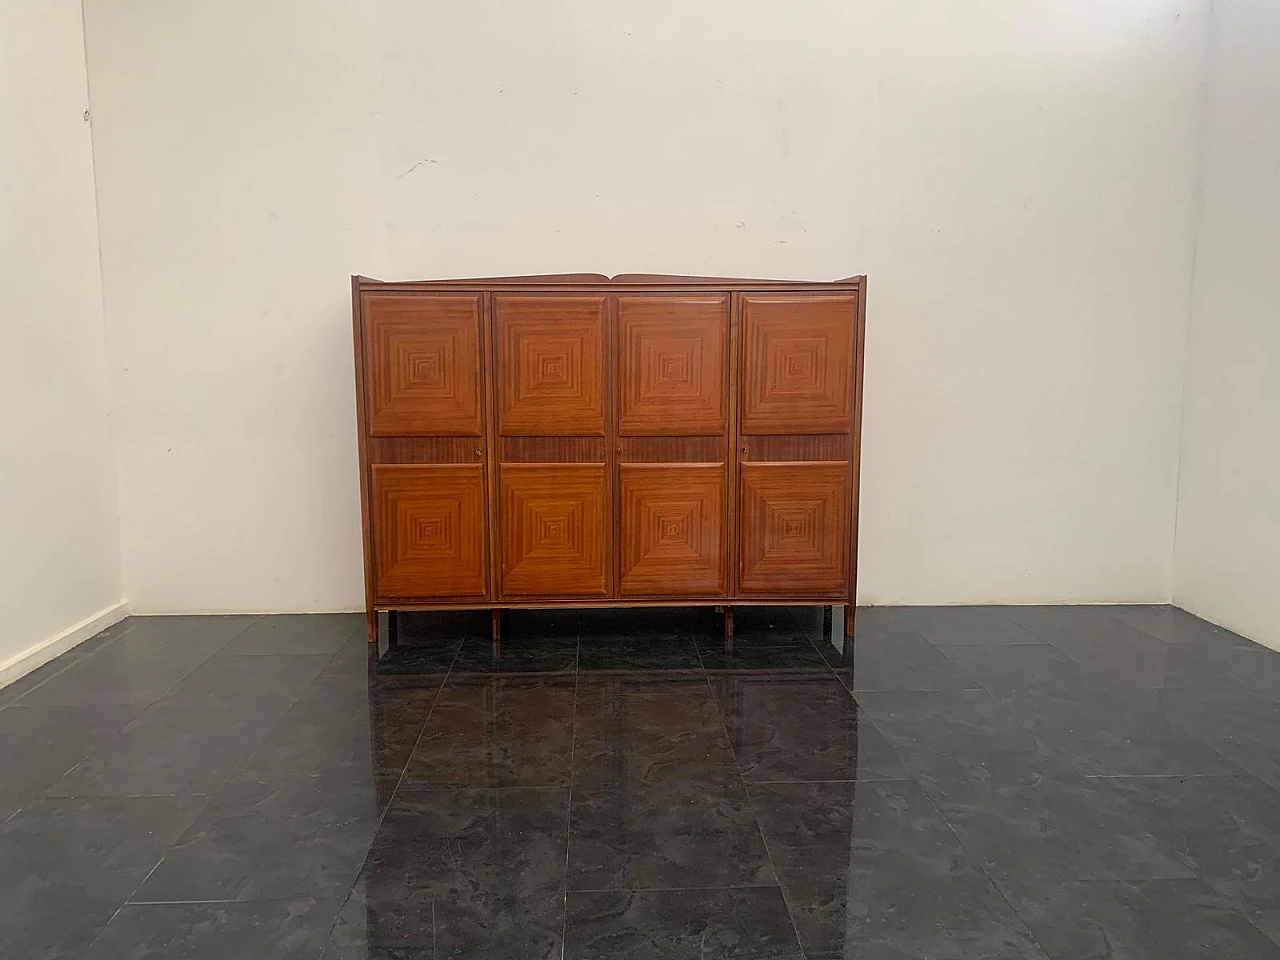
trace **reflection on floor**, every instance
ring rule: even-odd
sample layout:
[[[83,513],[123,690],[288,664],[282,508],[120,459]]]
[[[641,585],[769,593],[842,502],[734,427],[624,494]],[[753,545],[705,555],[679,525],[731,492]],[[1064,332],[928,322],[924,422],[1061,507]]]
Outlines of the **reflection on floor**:
[[[0,956],[7,958],[600,958],[1280,958],[1280,655],[1168,607],[864,608],[850,657],[818,608],[740,609],[731,651],[707,610],[508,614],[496,654],[485,615],[404,616],[396,643],[370,653],[359,616],[131,618],[0,693]]]

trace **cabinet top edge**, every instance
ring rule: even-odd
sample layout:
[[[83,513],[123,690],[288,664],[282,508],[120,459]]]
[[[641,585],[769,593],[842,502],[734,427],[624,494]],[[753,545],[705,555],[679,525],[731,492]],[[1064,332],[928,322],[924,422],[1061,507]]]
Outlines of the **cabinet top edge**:
[[[685,287],[749,287],[754,289],[833,288],[857,288],[865,284],[865,275],[847,277],[832,281],[767,279],[649,274],[621,274],[611,277],[601,274],[578,273],[496,277],[456,278],[425,280],[385,281],[358,275],[352,275],[353,282],[362,289],[405,290],[432,289],[469,289],[506,287],[563,289],[567,287],[605,288],[610,290]]]

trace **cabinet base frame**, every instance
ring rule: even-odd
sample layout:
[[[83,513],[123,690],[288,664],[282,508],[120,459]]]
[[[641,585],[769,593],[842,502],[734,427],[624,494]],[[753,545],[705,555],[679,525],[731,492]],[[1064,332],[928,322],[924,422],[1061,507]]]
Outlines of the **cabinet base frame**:
[[[400,614],[420,612],[478,611],[488,609],[491,615],[491,638],[494,654],[499,653],[501,640],[501,615],[504,610],[578,609],[704,608],[722,616],[726,653],[732,654],[735,633],[734,606],[821,606],[823,610],[823,636],[832,639],[833,611],[838,606],[843,609],[844,659],[851,662],[854,636],[854,606],[846,598],[735,599],[731,604],[721,600],[686,600],[524,601],[516,601],[480,604],[476,603],[447,603],[380,605],[367,610],[368,641],[372,646],[378,643],[378,614],[385,611],[388,615],[388,645],[395,646],[398,641]]]

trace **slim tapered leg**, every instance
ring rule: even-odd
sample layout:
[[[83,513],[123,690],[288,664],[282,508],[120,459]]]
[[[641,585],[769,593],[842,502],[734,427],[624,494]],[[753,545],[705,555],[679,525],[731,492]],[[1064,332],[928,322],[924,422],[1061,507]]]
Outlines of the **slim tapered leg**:
[[[367,609],[367,636],[369,644],[376,645],[378,638],[378,616],[376,610],[372,609]]]
[[[854,604],[846,604],[844,610],[844,636],[851,639],[854,635]]]
[[[492,651],[495,656],[499,653],[500,649],[501,631],[501,610],[496,607],[491,610],[491,631]]]

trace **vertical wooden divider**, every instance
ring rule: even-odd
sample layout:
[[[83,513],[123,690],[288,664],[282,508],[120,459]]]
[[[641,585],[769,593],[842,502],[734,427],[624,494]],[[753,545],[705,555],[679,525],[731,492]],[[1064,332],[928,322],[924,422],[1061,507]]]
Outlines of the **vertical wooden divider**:
[[[482,383],[483,389],[482,404],[485,414],[485,435],[487,495],[486,499],[489,539],[490,600],[501,599],[501,522],[499,478],[499,460],[500,442],[498,434],[496,371],[497,371],[497,336],[491,292],[483,293],[481,323],[483,364]]]
[[[606,580],[609,599],[620,595],[621,511],[619,416],[619,385],[621,360],[619,356],[619,297],[610,293],[606,298],[605,323],[605,375],[606,434],[605,451],[609,515],[606,550],[607,575]]]
[[[725,580],[726,598],[737,594],[738,572],[738,534],[740,439],[738,435],[740,326],[741,294],[735,291],[730,294],[725,362],[727,366],[726,382],[726,454],[725,527],[726,573]]]

